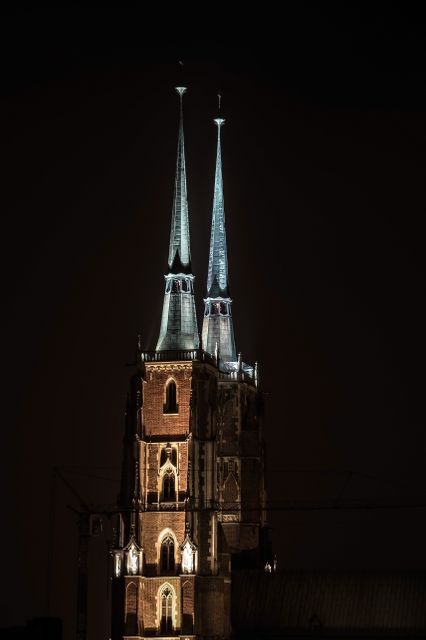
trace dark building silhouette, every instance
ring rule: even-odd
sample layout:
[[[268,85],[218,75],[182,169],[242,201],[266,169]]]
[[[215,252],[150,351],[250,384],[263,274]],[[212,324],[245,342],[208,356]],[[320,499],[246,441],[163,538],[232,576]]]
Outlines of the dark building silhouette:
[[[401,638],[426,637],[426,572],[321,572],[293,571],[268,574],[262,572],[242,571],[233,575],[232,600],[232,615],[234,628],[240,637],[287,636],[315,635],[337,637],[397,637]]]
[[[0,640],[62,640],[62,622],[60,618],[46,617],[39,617],[27,621],[26,626],[18,626],[0,629]]]

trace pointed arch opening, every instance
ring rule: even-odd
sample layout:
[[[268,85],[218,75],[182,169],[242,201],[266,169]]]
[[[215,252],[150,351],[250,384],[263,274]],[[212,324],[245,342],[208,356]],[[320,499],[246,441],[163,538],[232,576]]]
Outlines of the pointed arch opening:
[[[175,572],[175,542],[173,537],[169,533],[161,540],[160,555],[160,572],[163,574],[169,574]]]
[[[228,477],[226,478],[223,490],[223,497],[224,507],[230,508],[234,507],[238,504],[239,492],[239,488],[238,483],[233,473],[229,473]]]
[[[169,469],[164,472],[162,480],[162,484],[161,499],[164,502],[172,502],[176,501],[176,480],[174,471],[171,469]]]
[[[174,626],[174,621],[176,605],[176,595],[172,586],[166,583],[160,588],[158,606],[159,604],[159,629],[161,635],[167,635],[173,633],[175,625]]]
[[[173,627],[172,607],[173,601],[173,596],[171,590],[167,588],[162,591],[161,597],[161,632],[164,634],[171,632]]]
[[[126,607],[125,628],[126,634],[131,635],[135,635],[138,633],[137,610],[137,596],[138,598],[137,587],[134,582],[130,582],[126,588]]]
[[[182,626],[181,633],[191,635],[194,633],[194,612],[193,614],[194,606],[193,607],[194,599],[194,584],[187,580],[182,584]]]
[[[176,383],[172,378],[166,383],[165,392],[165,401],[163,411],[166,414],[174,414],[178,413],[177,394],[177,388]]]

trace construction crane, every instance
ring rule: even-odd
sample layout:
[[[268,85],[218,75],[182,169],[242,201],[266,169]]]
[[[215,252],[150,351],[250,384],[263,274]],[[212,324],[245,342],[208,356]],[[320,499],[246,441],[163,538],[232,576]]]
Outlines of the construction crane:
[[[54,467],[52,473],[52,487],[50,519],[50,539],[48,547],[48,568],[46,598],[47,615],[50,613],[52,590],[54,535],[55,537],[56,493],[56,487],[58,479],[78,501],[79,509],[70,508],[78,517],[78,550],[77,573],[77,597],[76,620],[76,640],[87,640],[88,580],[88,560],[89,542],[92,537],[100,536],[103,528],[102,515],[111,516],[116,510],[100,513],[86,502],[63,474],[58,467]]]

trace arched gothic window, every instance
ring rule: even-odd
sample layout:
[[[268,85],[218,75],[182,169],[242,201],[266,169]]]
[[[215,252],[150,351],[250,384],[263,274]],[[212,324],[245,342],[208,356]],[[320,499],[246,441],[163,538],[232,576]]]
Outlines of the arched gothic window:
[[[162,501],[168,502],[172,502],[176,500],[175,476],[172,470],[170,470],[165,472],[163,477],[162,492]]]
[[[168,586],[161,592],[161,620],[160,629],[162,634],[166,634],[173,631],[172,615],[173,595],[171,590]]]
[[[161,545],[160,556],[160,568],[162,573],[173,573],[175,569],[175,546],[173,537],[171,535],[167,535],[162,541]]]
[[[166,389],[166,395],[164,407],[164,413],[178,413],[177,397],[176,388],[176,384],[174,380],[170,380],[167,384]]]

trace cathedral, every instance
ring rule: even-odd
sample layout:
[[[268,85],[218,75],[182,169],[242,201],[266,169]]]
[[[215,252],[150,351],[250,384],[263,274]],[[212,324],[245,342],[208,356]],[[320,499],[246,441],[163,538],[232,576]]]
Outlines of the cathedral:
[[[180,107],[175,183],[164,300],[156,350],[145,351],[139,339],[136,372],[131,380],[127,403],[118,519],[112,553],[112,639],[157,637],[166,638],[228,638],[231,634],[231,581],[235,568],[255,569],[270,562],[266,537],[262,408],[257,366],[244,363],[236,349],[229,286],[221,150],[221,134],[225,119],[219,117],[214,120],[217,130],[217,147],[208,270],[201,335],[198,329],[194,280],[191,260],[182,103],[185,87],[177,87]]]

